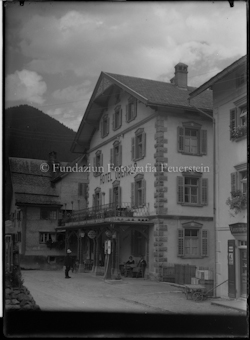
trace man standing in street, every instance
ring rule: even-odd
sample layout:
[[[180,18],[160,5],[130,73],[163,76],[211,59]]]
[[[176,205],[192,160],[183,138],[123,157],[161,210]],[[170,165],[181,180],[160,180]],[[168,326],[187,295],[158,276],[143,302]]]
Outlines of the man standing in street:
[[[65,271],[65,278],[72,278],[69,275],[69,271],[72,267],[72,259],[70,255],[71,254],[71,250],[69,249],[67,249],[67,253],[64,261]]]

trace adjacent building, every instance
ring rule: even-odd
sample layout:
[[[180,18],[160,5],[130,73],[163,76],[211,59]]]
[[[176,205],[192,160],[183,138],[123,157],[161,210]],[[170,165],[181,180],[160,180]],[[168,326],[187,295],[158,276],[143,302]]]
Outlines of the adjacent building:
[[[191,103],[196,99],[198,95],[207,93],[211,88],[213,91],[213,99],[215,126],[215,141],[216,145],[215,170],[216,182],[215,200],[216,248],[216,284],[220,285],[217,289],[217,295],[223,297],[237,298],[241,297],[246,298],[247,294],[247,236],[248,232],[247,219],[247,179],[248,175],[247,158],[247,104],[246,55],[229,66],[195,90],[191,94]]]
[[[164,268],[172,264],[188,264],[213,270],[215,258],[213,212],[213,140],[212,91],[206,91],[193,100],[192,107],[188,101],[190,92],[195,89],[188,86],[188,66],[182,63],[175,65],[175,74],[170,83],[102,72],[97,82],[72,146],[72,152],[87,156],[85,171],[88,175],[87,200],[87,209],[73,212],[72,217],[57,229],[66,229],[66,235],[73,232],[78,234],[78,243],[80,262],[87,256],[93,261],[93,271],[104,276],[106,268],[110,265],[113,277],[118,278],[124,262],[131,254],[137,262],[141,256],[145,257],[147,263],[146,276],[152,279],[162,276]],[[111,264],[105,263],[105,253],[110,254]],[[88,255],[85,249],[88,242]]]
[[[56,153],[52,152],[48,160],[41,160],[10,157],[9,161],[12,190],[12,194],[9,224],[11,224],[16,235],[19,248],[20,260],[21,268],[37,268],[54,269],[62,266],[65,253],[65,231],[57,232],[56,228],[67,215],[71,213],[73,209],[82,208],[86,206],[86,200],[83,189],[86,185],[86,179],[78,173],[73,173],[68,171],[64,171],[69,164],[65,163],[58,163],[56,159]],[[83,157],[76,161],[81,165]],[[75,249],[73,247],[73,255],[77,256]],[[53,163],[55,168],[53,172]],[[75,164],[71,163],[71,167]]]

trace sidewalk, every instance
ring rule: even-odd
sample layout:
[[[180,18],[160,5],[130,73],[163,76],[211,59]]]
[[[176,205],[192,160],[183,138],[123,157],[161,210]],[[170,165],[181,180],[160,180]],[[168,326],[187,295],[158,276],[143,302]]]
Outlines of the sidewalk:
[[[238,300],[232,299],[234,300],[228,299],[219,299],[216,301],[211,302],[212,306],[213,305],[221,306],[226,308],[237,309],[235,310],[246,312],[247,310],[247,301],[242,300]]]
[[[213,301],[212,300],[211,305],[223,307],[237,310],[241,312],[246,312],[247,310],[247,300],[235,299],[230,299],[214,298],[217,299]],[[185,289],[185,285],[181,285],[172,283],[164,282],[164,283],[169,285],[172,286]]]

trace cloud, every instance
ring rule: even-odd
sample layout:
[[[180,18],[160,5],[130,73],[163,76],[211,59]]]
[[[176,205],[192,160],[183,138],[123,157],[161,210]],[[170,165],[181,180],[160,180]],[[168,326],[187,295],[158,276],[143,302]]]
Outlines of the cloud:
[[[43,81],[41,76],[35,72],[26,70],[25,69],[21,71],[17,71],[13,74],[6,76],[6,101],[17,101],[22,100],[26,101],[30,103],[43,104],[45,100],[43,97],[47,89],[46,83]]]

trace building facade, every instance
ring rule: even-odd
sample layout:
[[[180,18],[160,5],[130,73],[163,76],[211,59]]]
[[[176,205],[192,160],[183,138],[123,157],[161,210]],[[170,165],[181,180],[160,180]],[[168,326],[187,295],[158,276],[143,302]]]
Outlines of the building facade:
[[[215,217],[216,225],[216,284],[220,285],[217,289],[217,295],[223,297],[238,298],[247,296],[247,185],[247,93],[246,70],[246,56],[241,58],[218,74],[193,92],[190,96],[193,98],[209,88],[213,88],[213,100],[215,124],[216,160],[216,166],[215,170],[216,180],[216,197],[215,195],[216,209]]]
[[[215,254],[214,248],[213,201],[213,177],[212,172],[213,150],[212,96],[211,90],[195,99],[195,108],[189,104],[188,99],[191,89],[187,83],[187,65],[180,63],[175,66],[175,76],[170,83],[106,73],[101,73],[72,146],[72,151],[87,156],[88,190],[88,209],[73,214],[72,219],[65,224],[66,234],[78,229],[78,234],[83,233],[78,245],[83,251],[86,238],[93,237],[93,270],[98,274],[105,275],[106,268],[110,266],[113,277],[118,278],[123,263],[132,255],[137,263],[141,256],[145,257],[147,263],[146,274],[150,279],[158,278],[162,275],[164,268],[172,264],[188,264],[213,269]],[[108,247],[110,239],[112,249],[110,254]],[[109,257],[112,265],[106,264]]]
[[[65,232],[61,231],[57,233],[56,229],[64,217],[71,213],[74,206],[80,208],[86,207],[86,199],[83,195],[83,189],[80,193],[79,187],[86,185],[83,176],[79,179],[80,174],[76,173],[52,171],[52,166],[48,172],[45,164],[52,165],[55,163],[55,153],[51,153],[48,161],[40,160],[9,157],[11,180],[13,191],[10,212],[10,220],[17,239],[16,239],[19,250],[21,268],[34,269],[34,268],[47,269],[54,269],[62,267],[65,253]],[[76,255],[76,250],[73,248],[73,255]],[[65,162],[60,166],[68,166]],[[79,162],[82,163],[82,156]]]

